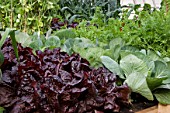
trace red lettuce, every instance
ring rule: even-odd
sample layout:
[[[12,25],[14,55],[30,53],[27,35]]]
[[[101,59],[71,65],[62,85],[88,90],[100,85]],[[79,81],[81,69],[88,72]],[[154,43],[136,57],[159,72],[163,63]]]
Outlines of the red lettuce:
[[[94,113],[95,110],[105,112],[111,111],[112,112],[118,112],[122,105],[128,104],[128,99],[130,90],[126,84],[119,86],[117,84],[118,77],[103,67],[96,69],[89,66],[89,62],[85,59],[81,58],[79,54],[72,54],[70,57],[67,53],[63,52],[58,48],[52,50],[46,49],[44,52],[40,51],[36,51],[36,56],[33,52],[32,49],[28,47],[24,48],[18,43],[19,58],[20,62],[17,62],[17,59],[15,57],[13,48],[9,39],[7,39],[2,48],[5,60],[1,67],[2,71],[2,80],[0,83],[0,106],[5,107],[7,112],[12,113],[76,113]]]
[[[63,21],[65,22],[60,21],[60,19],[58,18],[53,18],[51,22],[51,28],[54,30],[59,30],[62,28],[60,27],[66,26],[68,28],[76,28],[77,27],[79,23],[78,22],[74,22],[70,23],[66,20]]]

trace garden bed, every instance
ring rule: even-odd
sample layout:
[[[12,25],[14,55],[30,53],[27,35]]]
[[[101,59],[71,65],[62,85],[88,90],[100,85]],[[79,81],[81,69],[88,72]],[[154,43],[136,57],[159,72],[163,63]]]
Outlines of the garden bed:
[[[140,5],[130,6],[130,10],[125,11],[117,9],[110,9],[114,2],[106,2],[104,6],[92,8],[91,10],[89,4],[74,2],[71,9],[65,6],[68,2],[62,2],[63,7],[60,11],[62,17],[55,17],[45,18],[43,14],[42,17],[38,16],[37,22],[31,20],[33,19],[22,20],[27,15],[27,11],[23,14],[15,15],[15,11],[11,12],[11,22],[2,22],[3,26],[0,37],[0,113],[5,109],[5,113],[82,113],[111,113],[115,112],[126,113],[168,113],[170,106],[164,106],[170,104],[170,45],[168,45],[170,41],[170,35],[169,31],[170,27],[170,13],[166,12],[164,8],[152,11],[149,4],[145,4],[143,11],[137,11]],[[85,17],[82,15],[74,15],[78,12],[70,10],[75,8],[75,3],[82,8],[81,5],[88,5],[82,10],[90,10],[90,15],[85,15],[90,18],[83,19],[78,17]],[[17,17],[20,24],[16,30],[7,28],[5,31],[6,26],[10,24],[12,29],[14,23],[12,19]],[[46,4],[46,1],[43,0],[44,8],[53,12],[55,4],[49,9]],[[132,20],[129,20],[128,15],[134,10],[136,14]],[[33,29],[32,22],[38,25]],[[19,31],[23,28],[27,33]],[[33,9],[32,12],[28,17],[35,13]],[[47,31],[47,26],[52,28]],[[122,12],[122,17],[118,14]],[[36,8],[40,6],[35,4]],[[47,23],[52,20],[51,24]],[[115,2],[115,6],[119,5]],[[16,6],[14,1],[13,6]],[[38,15],[41,15],[42,10]],[[27,29],[27,22],[29,24]],[[17,6],[19,8],[21,4]],[[112,10],[114,12],[108,12]],[[49,2],[47,3],[53,5]]]
[[[48,112],[59,113],[57,112],[66,113],[71,109],[75,112],[82,113],[89,111],[94,112],[94,110],[99,110],[105,113],[109,111],[110,112],[130,113],[135,112],[157,105],[158,101],[164,103],[169,103],[168,99],[169,93],[169,81],[162,82],[168,78],[166,76],[160,76],[163,72],[169,72],[168,68],[165,61],[161,61],[161,58],[154,52],[146,50],[146,54],[144,54],[138,50],[133,52],[127,47],[122,49],[121,52],[125,52],[119,62],[119,64],[108,56],[102,56],[103,52],[100,56],[90,56],[97,59],[97,57],[102,58],[100,63],[104,63],[98,67],[91,67],[87,55],[87,60],[75,53],[79,48],[81,51],[86,51],[81,45],[90,44],[94,46],[89,40],[82,38],[68,39],[73,41],[72,45],[77,46],[76,51],[68,52],[70,55],[58,48],[49,45],[56,44],[60,45],[60,39],[56,37],[53,37],[45,39],[45,48],[41,49],[35,48],[33,49],[29,47],[23,47],[22,44],[16,43],[16,49],[13,49],[12,42],[8,37],[2,47],[2,52],[4,55],[4,61],[1,66],[2,74],[2,80],[10,90],[1,90],[0,105],[8,111],[7,113],[21,113]],[[112,46],[107,50],[111,51],[115,43],[113,42],[118,42],[118,45],[122,43],[120,37],[112,40],[109,46]],[[152,77],[149,73],[146,62],[148,62],[148,60],[155,66],[152,69]],[[18,50],[18,58],[20,62],[17,61],[17,57],[15,56],[16,50]],[[104,48],[96,47],[95,52],[99,51]],[[152,60],[151,56],[157,57],[157,61]],[[67,107],[64,111],[57,106]],[[86,54],[94,55],[94,53],[89,53],[87,50]],[[144,57],[150,58],[146,61],[145,61]],[[89,50],[94,49],[89,45]],[[92,63],[98,63],[93,60]],[[38,103],[42,103],[39,107]],[[78,107],[74,107],[75,103]],[[51,50],[47,47],[52,47]],[[157,78],[157,76],[161,77],[163,78]],[[48,110],[47,108],[43,106],[48,106]],[[5,37],[3,34],[2,39]]]

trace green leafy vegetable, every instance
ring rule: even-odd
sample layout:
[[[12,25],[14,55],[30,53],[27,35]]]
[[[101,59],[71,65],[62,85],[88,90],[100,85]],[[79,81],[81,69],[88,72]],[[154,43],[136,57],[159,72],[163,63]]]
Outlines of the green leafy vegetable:
[[[111,57],[106,56],[102,56],[100,57],[102,62],[106,68],[107,68],[112,72],[117,74],[120,78],[125,79],[125,78],[121,69],[118,63],[110,58]]]
[[[42,47],[43,49],[43,43],[41,39],[39,37],[38,39],[32,42],[29,46],[35,50],[41,50]]]
[[[149,100],[153,100],[154,99],[152,93],[147,84],[145,75],[141,73],[137,72],[134,72],[132,73],[127,77],[125,81],[131,89],[132,91],[140,94]]]
[[[159,90],[154,93],[154,94],[156,98],[159,102],[159,103],[164,104],[170,104],[170,90],[168,89],[169,90],[165,89],[167,90],[163,89],[161,90]]]
[[[17,42],[22,44],[24,47],[28,47],[29,45],[32,41],[30,37],[27,33],[16,31],[15,34],[16,40]]]
[[[111,55],[112,56],[114,57],[111,57],[115,60],[117,60],[119,57],[121,49],[124,45],[125,43],[122,38],[116,38],[112,40],[111,41],[109,44]]]
[[[76,36],[73,30],[71,29],[62,29],[60,30],[55,33],[54,34],[54,35],[60,37],[58,38],[62,39],[75,38]]]
[[[157,89],[161,88],[162,89],[169,89],[170,91],[170,84],[166,84],[162,85],[161,84],[158,88],[157,86]]]
[[[165,84],[170,84],[170,62],[165,62],[167,63],[167,67],[166,72],[168,78],[162,82]]]
[[[162,85],[163,80],[164,80],[168,79],[166,77],[160,78],[151,77],[147,77],[146,81],[147,80],[148,87],[152,90],[153,90],[159,86]]]
[[[148,74],[148,70],[147,65],[143,62],[145,61],[143,61],[134,55],[131,54],[126,56],[120,60],[120,66],[124,72],[127,78],[131,73],[138,72],[144,75],[145,76],[149,75]]]
[[[154,62],[155,64],[154,75],[157,79],[158,78],[166,77],[166,73],[165,73],[167,66],[164,62],[160,61],[156,61]]]
[[[60,47],[61,43],[60,44],[60,39],[56,36],[50,36],[46,39],[45,46],[46,47],[50,47],[52,49],[53,48]]]

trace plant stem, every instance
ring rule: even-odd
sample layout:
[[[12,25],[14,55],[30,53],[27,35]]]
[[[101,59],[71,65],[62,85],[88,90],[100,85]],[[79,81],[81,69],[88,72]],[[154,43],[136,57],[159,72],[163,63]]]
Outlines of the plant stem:
[[[11,23],[10,27],[13,28],[13,0],[11,0]]]
[[[26,13],[27,13],[25,9],[24,11],[24,32],[26,32],[27,28],[26,29],[27,22],[27,18],[26,15],[27,17]],[[26,2],[23,8],[25,8],[27,3],[27,0]],[[29,4],[29,3],[28,2],[28,4]]]

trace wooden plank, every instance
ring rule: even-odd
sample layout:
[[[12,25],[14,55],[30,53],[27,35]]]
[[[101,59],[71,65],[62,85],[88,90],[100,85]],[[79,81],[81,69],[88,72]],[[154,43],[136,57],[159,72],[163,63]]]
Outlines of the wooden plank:
[[[170,105],[163,105],[159,104],[158,107],[158,113],[170,113]]]
[[[158,106],[154,106],[149,108],[136,112],[137,113],[158,113]]]

